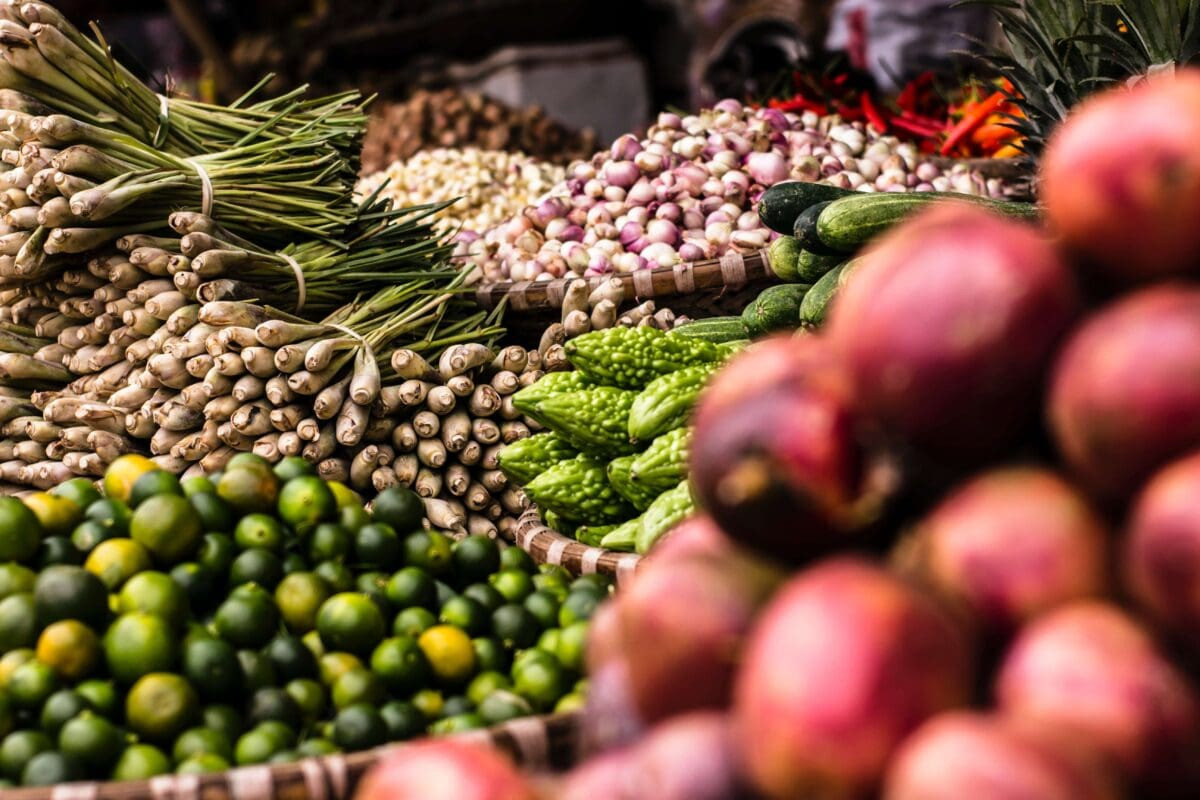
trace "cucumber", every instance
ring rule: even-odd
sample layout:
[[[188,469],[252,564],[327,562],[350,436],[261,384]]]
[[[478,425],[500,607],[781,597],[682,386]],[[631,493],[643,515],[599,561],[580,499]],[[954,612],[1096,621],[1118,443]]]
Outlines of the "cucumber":
[[[800,253],[796,266],[797,276],[796,282],[807,283],[815,283],[830,270],[844,262],[845,258],[844,254],[832,255],[819,255],[806,250]]]
[[[845,252],[854,252],[869,241],[904,219],[928,207],[933,203],[954,200],[973,203],[1003,214],[1026,219],[1036,218],[1038,214],[1036,206],[1027,203],[1003,202],[965,194],[946,192],[926,192],[922,193],[885,193],[859,194],[834,201],[823,207],[815,224],[816,236],[825,248]],[[803,239],[806,249],[810,249],[807,239]]]
[[[808,291],[812,288],[811,284],[783,284],[765,289],[743,312],[742,321],[752,338],[783,330],[794,330],[797,326],[801,304]]]
[[[718,344],[748,339],[748,332],[740,317],[726,316],[689,321],[678,326],[671,331],[669,335],[696,338]]]
[[[782,234],[791,234],[797,217],[802,212],[816,203],[831,201],[853,193],[852,191],[833,186],[805,181],[786,181],[775,185],[765,191],[760,199],[758,208],[760,219],[769,228]]]
[[[817,281],[805,296],[798,310],[798,320],[801,327],[808,328],[818,327],[823,323],[828,305],[836,291],[839,277],[845,265],[841,264],[829,271]]]
[[[793,236],[805,250],[818,255],[846,255],[831,247],[822,240],[818,234],[818,222],[822,214],[832,203],[824,202],[811,206],[800,214],[794,221]]]
[[[798,262],[804,251],[797,240],[789,235],[783,235],[772,242],[768,249],[769,269],[781,280],[785,282],[798,282]]]

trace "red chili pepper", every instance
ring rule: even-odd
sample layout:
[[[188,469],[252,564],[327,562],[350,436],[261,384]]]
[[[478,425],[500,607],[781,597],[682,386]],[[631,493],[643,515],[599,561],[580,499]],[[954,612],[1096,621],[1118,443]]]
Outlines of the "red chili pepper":
[[[944,132],[944,127],[940,125],[932,125],[924,121],[914,119],[908,116],[901,115],[892,118],[892,124],[895,128],[920,137],[925,138],[938,136]]]
[[[962,119],[951,130],[942,146],[940,151],[942,155],[949,155],[977,128],[985,122],[989,116],[1007,101],[1007,96],[1002,92],[996,92],[988,98],[967,109]]]
[[[889,130],[888,124],[868,92],[863,92],[861,98],[861,107],[862,111],[869,123],[875,127],[881,133]]]

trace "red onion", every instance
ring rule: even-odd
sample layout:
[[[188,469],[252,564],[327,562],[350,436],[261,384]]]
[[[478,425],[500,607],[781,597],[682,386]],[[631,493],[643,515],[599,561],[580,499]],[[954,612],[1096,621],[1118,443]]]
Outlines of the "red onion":
[[[544,234],[547,240],[556,240],[561,238],[560,234],[570,225],[569,221],[562,217],[556,217],[546,222],[544,226],[545,229]]]
[[[750,175],[756,182],[765,186],[770,186],[787,179],[789,172],[787,162],[780,153],[773,152],[756,152],[749,155],[746,162],[746,166]]]
[[[682,221],[684,229],[695,229],[702,228],[705,223],[705,215],[697,208],[688,208],[683,212]]]
[[[613,202],[625,202],[627,193],[625,189],[619,186],[614,186],[610,185],[604,189],[604,196],[605,200]]]
[[[717,222],[706,226],[705,233],[705,237],[708,242],[718,246],[722,246],[729,243],[733,232],[733,225],[728,222]]]
[[[750,180],[746,174],[736,170],[732,170],[724,174],[721,179],[725,187],[725,197],[730,200],[740,199],[744,198],[750,187]]]
[[[661,112],[657,118],[657,125],[662,128],[677,129],[681,127],[681,118],[677,114],[670,112]]]
[[[632,159],[643,149],[641,144],[637,137],[631,134],[623,134],[614,141],[610,149],[612,158],[618,161],[627,161]]]
[[[757,212],[753,211],[747,211],[738,216],[736,223],[736,227],[740,230],[747,231],[756,230],[761,227]]]
[[[625,245],[627,251],[636,254],[640,254],[651,242],[643,236],[642,236]]]
[[[761,110],[760,115],[763,120],[769,124],[772,129],[779,131],[784,131],[788,130],[790,126],[786,115],[778,109],[770,108]]]
[[[664,158],[659,154],[645,151],[640,153],[633,159],[636,166],[643,172],[649,174],[656,174],[662,170],[664,163]]]
[[[601,240],[616,240],[618,236],[618,229],[612,223],[602,223],[593,227],[589,232],[595,232]]]
[[[729,147],[739,156],[745,156],[750,153],[753,148],[751,141],[737,133],[728,133],[726,136],[726,141]]]
[[[575,224],[570,224],[560,233],[558,238],[564,242],[581,242],[585,235],[584,229],[580,226]]]
[[[693,242],[687,241],[679,247],[678,252],[681,260],[687,262],[691,262],[703,260],[706,257],[704,249],[699,245]]]
[[[643,236],[645,232],[643,227],[638,223],[630,221],[625,224],[621,229],[619,239],[621,244],[627,246]]]
[[[572,166],[571,171],[573,178],[584,182],[589,179],[595,177],[596,173],[595,167],[587,162],[577,162]]]
[[[646,246],[639,254],[652,266],[663,267],[669,267],[679,262],[680,259],[678,254],[670,243],[662,242],[653,242]]]
[[[658,207],[654,212],[656,218],[675,222],[679,221],[682,215],[682,211],[679,204],[672,202],[667,202]]]
[[[605,164],[602,172],[604,180],[609,184],[625,188],[632,186],[640,178],[640,173],[636,165],[631,161],[618,161]]]
[[[526,253],[531,255],[536,253],[540,250],[544,240],[541,234],[533,230],[527,230],[522,233],[515,239],[514,243],[517,248]]]
[[[724,98],[713,105],[713,110],[718,112],[741,113],[745,108],[739,100],[731,98]]]
[[[651,242],[661,242],[669,244],[673,244],[678,240],[679,234],[678,229],[674,223],[666,219],[655,219],[650,221],[646,228],[646,238]]]
[[[589,197],[600,199],[603,195],[605,186],[604,182],[597,178],[593,178],[588,180],[585,184],[583,192]]]
[[[587,211],[586,218],[586,225],[593,226],[599,223],[604,222],[612,223],[613,217],[604,205],[594,206],[594,207]]]
[[[701,190],[703,195],[702,208],[706,205],[711,203],[718,207],[723,203],[723,198],[725,187],[719,178],[715,177],[711,177],[704,182]]]
[[[673,169],[672,173],[680,184],[691,196],[699,196],[703,186],[709,175],[708,171],[698,164],[692,163],[685,163]]]
[[[655,196],[655,187],[651,182],[644,178],[642,178],[628,190],[626,197],[626,202],[632,205],[644,205],[654,200]]]

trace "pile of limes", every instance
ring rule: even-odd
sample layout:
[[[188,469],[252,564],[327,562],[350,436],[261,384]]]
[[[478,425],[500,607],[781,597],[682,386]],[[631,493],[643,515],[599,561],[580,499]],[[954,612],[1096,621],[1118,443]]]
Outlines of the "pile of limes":
[[[423,526],[421,499],[406,489],[389,489],[377,497],[369,514],[358,495],[340,483],[321,481],[303,459],[286,459],[273,467],[252,453],[233,457],[223,473],[179,481],[141,456],[122,456],[103,479],[104,495],[84,478],[20,499],[0,497],[0,785],[47,785],[81,779],[140,779],[171,771],[198,773],[374,746],[429,733],[463,731],[534,713],[577,708],[582,702],[582,666],[587,620],[611,587],[596,575],[573,580],[558,568],[537,567],[524,552],[476,535],[457,541]]]

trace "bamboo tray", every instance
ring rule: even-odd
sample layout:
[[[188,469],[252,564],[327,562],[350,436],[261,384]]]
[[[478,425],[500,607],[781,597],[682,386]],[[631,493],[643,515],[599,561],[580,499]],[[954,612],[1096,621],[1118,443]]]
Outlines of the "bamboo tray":
[[[515,544],[530,554],[535,562],[560,566],[575,576],[597,573],[612,577],[617,585],[621,586],[632,578],[641,560],[638,554],[614,551],[587,545],[553,530],[545,525],[536,506],[530,506],[519,519],[514,529]]]
[[[311,758],[288,764],[247,766],[220,773],[197,775],[165,775],[142,781],[118,782],[89,782],[3,790],[4,800],[348,800],[369,768],[405,743],[398,743],[363,752]],[[455,739],[491,745],[506,753],[524,768],[535,770],[563,770],[573,765],[578,753],[580,713],[572,713],[521,718],[488,729],[453,735]]]

